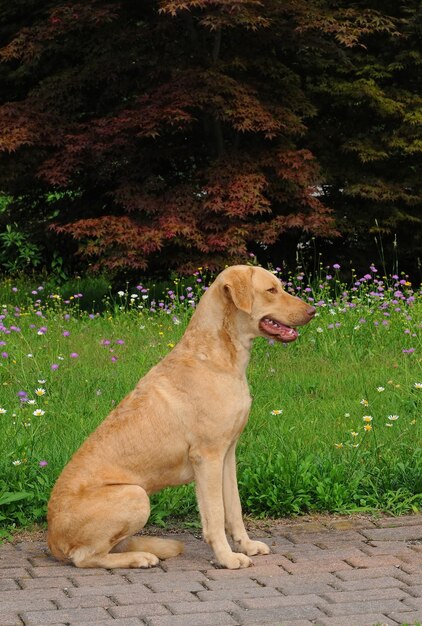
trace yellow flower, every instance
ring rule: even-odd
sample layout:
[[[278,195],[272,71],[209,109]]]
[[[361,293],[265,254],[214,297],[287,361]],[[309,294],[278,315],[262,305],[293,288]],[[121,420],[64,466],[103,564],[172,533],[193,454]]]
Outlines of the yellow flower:
[[[363,421],[367,423],[371,422],[373,419],[373,417],[368,415],[367,416],[363,416]]]
[[[368,406],[369,404],[368,400],[364,399],[363,398],[360,402],[360,404],[362,404],[364,406]]]
[[[171,343],[169,343],[166,345],[170,348],[173,348],[175,344]]]
[[[336,448],[342,448],[344,447],[343,443],[336,443],[334,444]]]
[[[372,426],[369,424],[365,424],[364,429],[366,431],[370,431],[372,430]]]
[[[283,413],[283,410],[281,409],[275,409],[271,411],[271,415],[279,415]]]
[[[37,388],[35,391],[35,393],[37,396],[41,396],[45,395],[46,392],[45,389],[41,388]]]

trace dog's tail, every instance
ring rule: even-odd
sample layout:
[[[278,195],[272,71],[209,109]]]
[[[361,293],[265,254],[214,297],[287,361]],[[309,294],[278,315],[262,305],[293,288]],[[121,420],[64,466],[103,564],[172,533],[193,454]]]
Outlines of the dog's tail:
[[[156,537],[144,536],[139,536],[126,539],[113,548],[112,552],[147,552],[155,555],[160,559],[167,559],[183,553],[184,549],[184,544],[178,540],[164,539]]]

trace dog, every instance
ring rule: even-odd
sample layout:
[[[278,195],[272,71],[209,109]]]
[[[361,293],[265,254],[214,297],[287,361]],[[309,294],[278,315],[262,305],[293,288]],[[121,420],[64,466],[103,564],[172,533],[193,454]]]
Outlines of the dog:
[[[224,269],[203,295],[181,340],[165,358],[150,370],[79,448],[62,472],[53,489],[48,507],[48,542],[51,553],[58,559],[72,562],[76,567],[143,568],[157,565],[159,560],[175,556],[183,552],[183,544],[177,540],[134,536],[147,522],[150,511],[149,495],[165,487],[195,482],[204,539],[210,545],[220,566],[231,569],[245,568],[252,564],[250,556],[270,553],[266,543],[250,539],[244,526],[237,484],[235,450],[237,441],[247,422],[251,401],[246,374],[253,338],[260,336],[287,343],[297,339],[297,327],[307,324],[315,314],[315,308],[284,291],[281,283],[271,272],[256,266],[238,265]],[[226,533],[232,538],[236,551],[230,547]]]

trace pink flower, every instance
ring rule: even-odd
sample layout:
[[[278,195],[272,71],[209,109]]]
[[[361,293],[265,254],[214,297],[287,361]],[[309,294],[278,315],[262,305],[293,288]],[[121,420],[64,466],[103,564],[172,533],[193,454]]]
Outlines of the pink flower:
[[[59,368],[59,365],[55,363],[54,362],[51,366],[51,370],[55,371],[56,370]]]
[[[79,356],[79,354],[75,352],[71,352],[73,353],[70,353],[70,358],[78,358]]]
[[[44,467],[48,465],[48,462],[44,460],[40,460],[42,461],[39,461],[39,465],[40,467]]]

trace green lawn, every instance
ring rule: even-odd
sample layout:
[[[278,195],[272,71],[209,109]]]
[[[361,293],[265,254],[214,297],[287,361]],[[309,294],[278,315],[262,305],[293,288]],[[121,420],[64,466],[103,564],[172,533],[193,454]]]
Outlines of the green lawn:
[[[422,295],[403,279],[381,279],[373,273],[352,290],[328,277],[306,287],[303,275],[293,278],[287,289],[303,294],[317,304],[318,314],[311,324],[301,330],[299,339],[291,345],[270,345],[266,339],[256,339],[248,374],[254,400],[250,420],[238,446],[239,481],[244,511],[256,516],[283,516],[315,511],[346,512],[383,510],[395,514],[422,509],[422,388],[421,345]],[[191,291],[180,281],[164,294],[162,306],[143,288],[129,290],[108,303],[108,310],[100,315],[81,311],[82,296],[65,300],[43,289],[32,291],[5,281],[0,288],[0,522],[5,529],[43,520],[50,489],[66,461],[85,438],[135,384],[180,339],[202,286],[201,282]],[[196,510],[193,486],[166,490],[154,496],[151,520],[162,524],[170,516],[181,516],[195,524]]]

